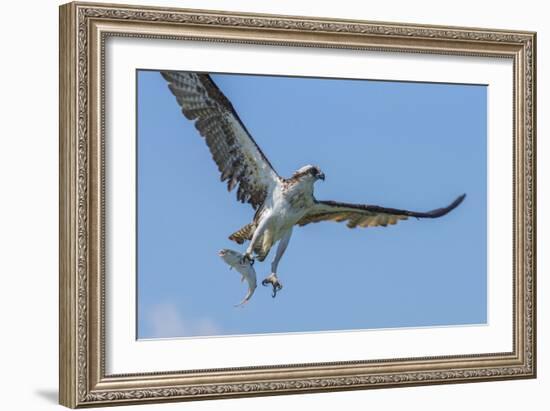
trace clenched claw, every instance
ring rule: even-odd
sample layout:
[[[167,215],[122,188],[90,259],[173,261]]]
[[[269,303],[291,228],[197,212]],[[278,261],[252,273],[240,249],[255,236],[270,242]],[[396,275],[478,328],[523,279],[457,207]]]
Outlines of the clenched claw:
[[[284,287],[279,283],[277,283],[273,285],[272,299],[273,298],[275,298],[278,291],[279,291]]]
[[[253,266],[255,262],[255,261],[252,257],[247,254],[244,254],[241,259],[240,262],[240,264],[248,264],[251,266]]]
[[[276,274],[272,273],[271,275],[267,277],[262,281],[262,286],[266,286],[269,284],[271,284],[273,288],[272,291],[272,297],[275,298],[277,294],[277,292],[281,290],[283,287],[281,283],[280,283]]]

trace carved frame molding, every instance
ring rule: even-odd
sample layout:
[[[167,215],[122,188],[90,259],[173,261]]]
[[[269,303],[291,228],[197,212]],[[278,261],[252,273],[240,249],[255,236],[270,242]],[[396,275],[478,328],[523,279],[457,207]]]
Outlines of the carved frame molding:
[[[415,25],[177,9],[155,8],[85,3],[70,3],[60,7],[60,403],[69,407],[96,406],[157,401],[206,399],[256,395],[312,392],[536,377],[536,301],[535,297],[536,249],[536,131],[535,127],[536,33],[421,25]],[[111,36],[186,39],[271,45],[343,48],[421,53],[487,56],[514,59],[514,351],[510,353],[491,353],[482,355],[400,359],[228,369],[188,371],[134,375],[105,375],[104,319],[104,141],[103,118],[105,39]]]

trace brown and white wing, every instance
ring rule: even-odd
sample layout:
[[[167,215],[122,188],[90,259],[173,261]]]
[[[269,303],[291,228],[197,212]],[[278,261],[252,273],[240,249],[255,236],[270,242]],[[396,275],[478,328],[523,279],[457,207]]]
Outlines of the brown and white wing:
[[[194,121],[195,127],[206,142],[221,174],[221,181],[228,181],[227,186],[229,191],[238,186],[237,193],[237,199],[242,202],[249,202],[255,210],[264,202],[266,195],[279,183],[279,177],[270,163],[247,130],[230,102],[213,81],[208,74],[192,72],[162,71],[161,73],[181,108],[182,112],[187,119]]]
[[[465,193],[455,199],[452,203],[445,207],[426,212],[420,212],[369,205],[353,204],[330,201],[316,201],[315,205],[297,224],[300,226],[323,221],[347,222],[348,228],[363,227],[371,227],[392,225],[401,220],[405,220],[410,217],[423,218],[437,218],[445,215],[458,206],[465,199]]]

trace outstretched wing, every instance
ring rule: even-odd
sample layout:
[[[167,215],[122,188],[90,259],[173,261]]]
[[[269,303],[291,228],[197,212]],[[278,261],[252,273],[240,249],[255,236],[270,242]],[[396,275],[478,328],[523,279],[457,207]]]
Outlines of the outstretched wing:
[[[186,118],[193,121],[200,135],[204,137],[221,174],[221,181],[228,181],[227,186],[229,192],[238,185],[237,199],[242,202],[249,202],[256,210],[264,201],[266,196],[278,183],[279,177],[238,116],[231,103],[215,84],[208,74],[192,72],[162,71],[161,74],[168,83],[169,88],[176,98]]]
[[[405,220],[409,217],[424,218],[437,218],[445,215],[458,206],[464,199],[466,195],[462,194],[446,207],[426,212],[419,212],[369,205],[352,204],[330,201],[316,201],[315,206],[296,224],[303,226],[310,223],[314,223],[324,221],[331,221],[340,222],[347,221],[348,228],[363,227],[371,227],[392,225],[401,220]]]

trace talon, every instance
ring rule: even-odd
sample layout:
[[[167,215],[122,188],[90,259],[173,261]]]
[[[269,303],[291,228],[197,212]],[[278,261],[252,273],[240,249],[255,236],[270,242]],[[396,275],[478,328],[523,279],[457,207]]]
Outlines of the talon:
[[[278,282],[276,282],[273,286],[272,298],[275,298],[277,294],[277,292],[281,290],[284,287]]]
[[[262,285],[267,287],[268,283],[272,285],[272,298],[275,298],[277,294],[283,287],[282,285],[275,274],[271,274],[271,275],[267,277],[262,281]]]
[[[241,258],[240,263],[241,264],[245,264],[247,262],[251,265],[249,266],[253,266],[255,262],[255,260],[248,255],[246,254]]]
[[[277,292],[278,292],[284,287],[281,284],[277,283],[273,285],[273,294],[271,294],[271,297],[274,298],[277,296]]]

